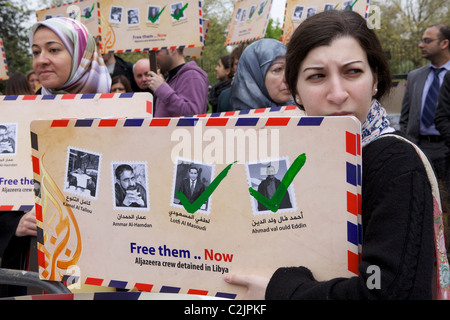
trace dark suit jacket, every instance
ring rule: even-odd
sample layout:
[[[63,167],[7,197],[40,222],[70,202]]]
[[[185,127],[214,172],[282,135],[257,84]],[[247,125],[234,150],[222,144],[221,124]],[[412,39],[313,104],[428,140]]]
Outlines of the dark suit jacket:
[[[262,194],[264,196],[269,199],[272,197],[269,194],[268,189],[269,185],[269,181],[266,177],[266,179],[262,181],[261,182],[258,187],[258,192]],[[291,205],[290,197],[288,192],[286,192],[278,208],[279,209],[293,208],[292,207],[292,203]],[[264,205],[259,202],[258,203],[258,211],[263,211],[268,210]],[[275,189],[277,189],[281,183],[281,181],[275,178],[274,179],[275,185]]]
[[[446,145],[450,148],[450,72],[447,72],[444,78],[440,91],[435,117],[435,124],[436,128],[441,134],[444,137]]]
[[[399,122],[400,126],[400,130],[409,136],[413,142],[418,143],[420,132],[420,122],[422,98],[424,86],[430,70],[430,65],[425,66],[412,71],[408,74],[406,90],[403,99],[400,120]]]
[[[179,192],[182,192],[188,199],[192,204],[203,192],[204,192],[206,188],[204,184],[200,181],[197,179],[193,194],[191,194],[190,182],[191,183],[189,178],[184,178],[181,184]]]

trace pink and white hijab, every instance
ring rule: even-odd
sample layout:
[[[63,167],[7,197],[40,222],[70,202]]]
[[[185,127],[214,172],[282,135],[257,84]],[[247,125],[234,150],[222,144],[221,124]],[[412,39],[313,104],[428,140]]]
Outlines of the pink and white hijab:
[[[58,17],[35,23],[32,28],[30,40],[32,39],[39,26],[44,26],[50,29],[58,35],[72,56],[71,74],[67,82],[60,87],[51,89],[42,87],[42,94],[81,93],[110,93],[111,79],[107,68],[97,48],[96,39],[91,35],[83,24],[73,19],[61,17]]]

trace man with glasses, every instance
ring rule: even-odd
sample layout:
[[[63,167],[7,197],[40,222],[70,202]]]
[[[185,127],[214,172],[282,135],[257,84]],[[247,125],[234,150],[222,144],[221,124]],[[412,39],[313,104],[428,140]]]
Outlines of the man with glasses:
[[[432,25],[426,29],[419,44],[419,48],[423,57],[431,62],[429,64],[410,72],[407,79],[407,84],[403,100],[400,121],[400,129],[410,137],[427,155],[433,164],[438,178],[442,180],[445,176],[445,156],[448,151],[444,139],[434,125],[434,119],[439,91],[445,75],[450,68],[450,27],[442,25]]]

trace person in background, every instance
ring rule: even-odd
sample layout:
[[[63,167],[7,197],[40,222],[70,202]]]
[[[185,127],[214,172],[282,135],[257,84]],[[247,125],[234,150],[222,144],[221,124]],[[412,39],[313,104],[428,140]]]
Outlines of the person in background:
[[[71,19],[62,17],[58,17],[35,23],[32,27],[30,38],[31,46],[33,57],[33,68],[42,84],[41,93],[45,95],[50,94],[71,94],[94,93],[109,93],[111,85],[111,78],[102,58],[98,51],[96,40],[88,31],[86,27],[78,21]]]
[[[288,45],[286,56],[286,80],[298,106],[304,110],[308,116],[355,116],[362,124],[361,132],[362,142],[362,252],[357,275],[352,277],[342,277],[321,281],[316,280],[313,269],[302,266],[280,266],[270,278],[258,275],[229,274],[223,278],[229,283],[246,287],[248,292],[244,298],[263,299],[392,299],[403,300],[432,299],[436,292],[441,299],[449,294],[448,262],[441,228],[442,216],[439,206],[436,180],[428,162],[419,153],[419,149],[391,127],[385,110],[378,101],[389,92],[391,84],[391,74],[386,56],[374,31],[368,28],[366,20],[354,11],[329,10],[315,15],[305,20],[295,31]],[[370,286],[371,266],[379,267],[377,286]]]
[[[5,91],[6,95],[33,95],[34,93],[27,78],[23,73],[17,72],[16,72],[8,79],[7,84]]]
[[[223,90],[220,94],[218,99],[218,103],[217,112],[233,111],[231,104],[231,90],[233,81],[232,79],[231,86]],[[245,44],[241,44],[233,49],[230,55],[230,67],[232,71],[233,77],[236,73],[239,59],[247,45]]]
[[[33,93],[37,91],[41,86],[41,85],[37,76],[33,69],[32,71],[29,71],[26,75],[28,81],[33,92]]]
[[[448,150],[445,156],[445,160],[444,177],[442,178],[443,186],[445,193],[441,190],[443,201],[443,205],[446,205],[444,212],[450,213],[450,72],[447,72],[442,83],[438,99],[438,103],[437,107],[434,121],[436,128],[440,133],[443,138]],[[450,234],[450,230],[446,230]],[[447,237],[448,241],[450,239]]]
[[[118,56],[113,53],[102,53],[102,57],[112,79],[116,76],[123,75],[127,78],[129,82],[133,92],[139,91],[136,83],[134,79],[133,70],[133,64],[129,62],[124,60]]]
[[[291,93],[289,90],[284,77],[286,64],[285,61],[286,46],[278,40],[272,39],[262,39],[253,43],[246,48],[240,58],[235,76],[233,80],[233,85],[231,91],[231,105],[234,110],[240,110],[276,107],[290,105],[294,104]]]
[[[142,58],[137,61],[133,66],[133,74],[135,82],[139,88],[138,92],[151,92],[151,91],[148,86],[148,76],[147,76],[150,71],[150,62],[148,58]]]
[[[148,83],[149,89],[152,90],[157,98],[154,113],[154,117],[167,117],[190,116],[198,114],[205,114],[207,110],[207,98],[209,86],[209,81],[206,72],[199,67],[194,61],[186,62],[184,57],[182,48],[176,49],[164,49],[156,52],[156,61],[160,69],[158,73],[151,71],[149,72]],[[167,75],[166,79],[163,75]]]
[[[212,114],[217,112],[218,101],[220,93],[225,89],[230,87],[232,82],[233,74],[230,63],[230,55],[221,56],[215,69],[216,73],[216,77],[218,80],[211,88],[208,95],[208,101],[212,108]]]
[[[121,74],[121,75],[114,76],[112,79],[111,88],[111,93],[118,93],[133,92],[130,83],[125,75]]]
[[[402,103],[401,115],[399,123],[400,129],[410,137],[425,153],[433,164],[438,179],[442,181],[445,177],[445,173],[446,161],[445,156],[449,151],[441,134],[436,128],[434,124],[435,112],[439,91],[445,75],[450,69],[450,28],[445,25],[433,25],[426,29],[419,44],[419,48],[422,53],[422,57],[430,61],[430,64],[414,70],[408,74],[406,87]]]

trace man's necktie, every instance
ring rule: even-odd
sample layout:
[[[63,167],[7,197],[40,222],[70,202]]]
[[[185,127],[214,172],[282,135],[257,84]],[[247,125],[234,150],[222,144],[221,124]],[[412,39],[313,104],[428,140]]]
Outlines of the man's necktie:
[[[194,181],[191,181],[191,196],[193,194],[194,190]]]
[[[422,115],[422,121],[426,128],[430,127],[434,123],[435,111],[436,109],[440,86],[439,73],[446,69],[442,68],[436,69],[437,68],[432,68],[434,75],[433,81],[428,91],[423,110]]]

